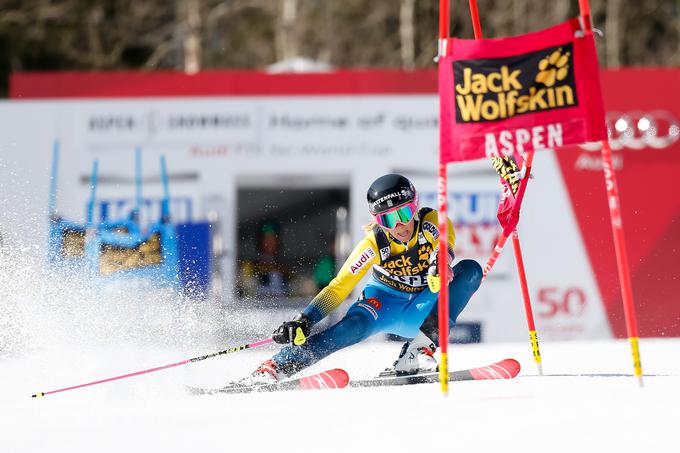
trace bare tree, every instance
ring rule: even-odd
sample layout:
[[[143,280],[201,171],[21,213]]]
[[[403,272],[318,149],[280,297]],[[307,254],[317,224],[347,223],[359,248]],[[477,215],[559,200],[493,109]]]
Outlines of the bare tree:
[[[415,39],[414,24],[415,0],[401,0],[400,17],[400,32],[401,50],[402,68],[410,70],[415,67]]]
[[[680,66],[680,0],[676,0],[675,9],[675,19],[674,23],[675,35],[675,45],[673,54],[668,64],[678,66]]]
[[[183,67],[185,72],[191,74],[198,72],[201,68],[201,62],[202,58],[201,53],[201,27],[202,23],[201,10],[201,0],[179,0],[177,4],[178,14],[177,26],[178,34],[182,36],[183,48]]]
[[[298,0],[280,0],[280,12],[278,16],[278,20],[276,38],[276,54],[278,60],[288,60],[299,56],[298,51],[297,29],[296,24],[298,17]]]
[[[512,2],[513,7],[512,9],[513,29],[513,33],[517,35],[528,32],[527,25],[527,16],[529,8],[529,0],[516,0]]]
[[[0,92],[6,92],[6,74],[17,70],[162,69],[180,69],[189,72],[222,67],[262,68],[279,60],[300,56],[324,61],[338,67],[400,67],[405,69],[432,67],[432,58],[436,52],[438,4],[434,1],[304,0],[87,0],[0,0],[0,74]],[[596,40],[602,64],[613,67],[636,65],[680,65],[680,0],[647,0],[633,3],[619,0],[590,0],[594,26],[604,29],[605,39]],[[576,0],[478,0],[484,35],[488,37],[508,36],[548,27],[579,13]],[[452,33],[458,37],[471,38],[473,34],[467,1],[457,1],[452,4]]]
[[[621,66],[621,21],[623,20],[621,8],[622,4],[622,0],[609,0],[606,5],[606,17],[605,28],[607,34],[605,48],[606,50],[605,59],[607,66],[615,68]]]

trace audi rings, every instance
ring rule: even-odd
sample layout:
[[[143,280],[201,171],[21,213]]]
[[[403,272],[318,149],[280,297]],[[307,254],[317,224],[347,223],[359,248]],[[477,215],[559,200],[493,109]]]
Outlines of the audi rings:
[[[610,146],[612,150],[631,149],[637,150],[647,148],[661,149],[669,147],[680,139],[680,125],[678,121],[670,112],[662,110],[656,110],[648,113],[637,111],[627,113],[607,112],[606,119]],[[599,151],[601,147],[599,142],[580,144],[581,148],[592,151]]]

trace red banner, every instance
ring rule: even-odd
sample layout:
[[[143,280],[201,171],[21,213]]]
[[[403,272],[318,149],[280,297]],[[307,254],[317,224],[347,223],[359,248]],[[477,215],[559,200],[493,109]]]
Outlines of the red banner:
[[[680,171],[680,92],[673,88],[680,79],[680,71],[676,69],[627,69],[603,72],[603,91],[608,111],[606,116],[611,135],[610,141],[620,196],[622,221],[626,231],[626,247],[629,257],[633,291],[641,337],[680,336],[680,306],[677,302],[680,286],[677,267],[680,260],[680,198],[677,194],[678,178]],[[565,148],[556,154],[575,215],[613,332],[618,337],[625,337],[626,333],[607,203],[605,184],[602,180],[602,162],[599,145],[592,144]]]
[[[606,139],[606,132],[597,58],[592,34],[583,32],[577,18],[542,31],[510,38],[475,40],[449,39],[450,55],[439,60],[441,162],[462,161],[495,156],[506,156],[524,152],[558,148],[567,145]]]

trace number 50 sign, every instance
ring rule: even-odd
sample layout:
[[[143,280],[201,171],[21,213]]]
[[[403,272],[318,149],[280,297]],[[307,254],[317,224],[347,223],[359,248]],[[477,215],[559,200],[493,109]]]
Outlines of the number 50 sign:
[[[537,315],[542,318],[553,318],[557,316],[574,317],[579,317],[583,315],[586,309],[587,301],[585,292],[580,287],[570,287],[566,289],[555,287],[546,287],[538,290],[538,302],[540,305],[540,310]]]

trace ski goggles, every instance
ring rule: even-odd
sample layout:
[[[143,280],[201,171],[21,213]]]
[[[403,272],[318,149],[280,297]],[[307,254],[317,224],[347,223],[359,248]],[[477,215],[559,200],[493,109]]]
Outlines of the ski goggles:
[[[377,224],[385,228],[391,229],[395,227],[400,223],[404,224],[408,223],[412,219],[413,219],[417,211],[417,207],[416,202],[410,202],[389,211],[372,215]]]

